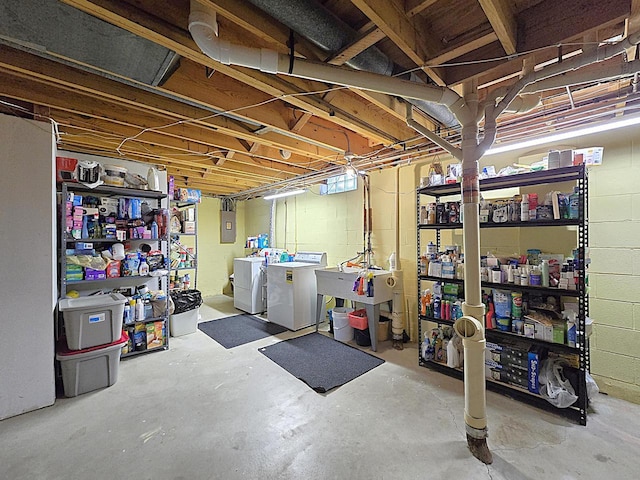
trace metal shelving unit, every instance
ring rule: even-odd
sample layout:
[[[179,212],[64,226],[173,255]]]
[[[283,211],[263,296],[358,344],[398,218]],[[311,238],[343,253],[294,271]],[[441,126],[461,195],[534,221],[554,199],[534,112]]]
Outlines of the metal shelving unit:
[[[589,300],[587,288],[588,248],[588,180],[586,167],[582,165],[480,180],[480,190],[485,191],[568,182],[573,182],[578,188],[579,200],[578,219],[536,220],[525,222],[481,223],[479,228],[532,228],[577,227],[578,283],[576,291],[549,287],[482,282],[482,288],[492,288],[544,295],[577,298],[579,312],[578,317],[576,346],[549,342],[495,329],[486,329],[486,337],[488,341],[497,343],[517,340],[559,354],[574,355],[578,357],[578,382],[576,394],[579,398],[571,407],[564,409],[556,408],[540,396],[518,386],[487,378],[487,388],[541,408],[566,416],[586,426],[588,401],[586,386],[586,375],[590,368],[589,345],[585,324],[589,311]],[[441,197],[460,196],[460,184],[447,184],[435,186],[418,188],[416,206],[417,228],[417,261],[420,266],[421,238],[422,232],[427,231],[434,233],[437,250],[440,251],[441,241],[441,230],[460,229],[464,226],[460,223],[426,224],[420,223],[420,213],[422,196],[432,196],[439,204]],[[431,368],[443,373],[462,379],[463,374],[461,369],[454,369],[434,360],[423,359],[419,348],[419,365]],[[437,282],[464,285],[464,279],[433,277],[418,271],[418,299],[422,291],[422,282]],[[440,319],[429,316],[419,315],[418,329],[419,339],[423,340],[423,322],[453,326],[453,321]]]
[[[168,275],[156,276],[141,276],[137,275],[91,280],[66,280],[66,250],[70,244],[78,242],[90,242],[99,246],[107,246],[117,243],[129,243],[133,244],[148,243],[157,243],[158,248],[167,258],[168,254],[168,235],[155,239],[132,238],[121,241],[114,238],[74,238],[67,231],[63,218],[61,218],[59,229],[59,252],[60,270],[59,279],[60,295],[65,296],[70,289],[93,290],[108,289],[129,286],[134,282],[136,286],[141,284],[156,281],[158,290],[164,290],[167,298],[163,315],[134,322],[145,324],[158,321],[162,321],[164,325],[164,332],[163,345],[141,351],[132,351],[122,355],[121,359],[153,351],[166,350],[169,346],[168,297]],[[128,188],[102,185],[92,189],[81,183],[62,183],[60,189],[62,206],[71,192],[87,196],[94,196],[120,198],[132,198],[145,199],[154,202],[153,208],[162,208],[161,201],[168,195],[158,191],[132,189]],[[59,325],[55,331],[59,336],[60,330]],[[64,218],[64,209],[60,213]]]
[[[198,259],[198,212],[197,203],[193,202],[187,202],[176,200],[170,200],[170,207],[176,208],[182,210],[189,208],[195,209],[194,216],[195,228],[194,233],[170,232],[171,244],[186,248],[193,248],[193,258],[191,258],[191,266],[183,267],[171,267],[170,271],[179,272],[189,272],[193,273],[193,280],[190,288],[197,289]],[[184,237],[186,240],[185,245],[179,240]]]

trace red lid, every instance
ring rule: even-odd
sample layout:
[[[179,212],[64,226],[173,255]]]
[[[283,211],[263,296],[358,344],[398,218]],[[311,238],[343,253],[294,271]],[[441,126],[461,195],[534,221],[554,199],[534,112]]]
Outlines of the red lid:
[[[70,350],[67,345],[66,337],[61,337],[58,342],[56,350],[57,355],[62,356],[76,355],[102,349],[113,346],[125,344],[128,340],[128,334],[123,329],[120,339],[112,343],[99,345],[80,350]]]

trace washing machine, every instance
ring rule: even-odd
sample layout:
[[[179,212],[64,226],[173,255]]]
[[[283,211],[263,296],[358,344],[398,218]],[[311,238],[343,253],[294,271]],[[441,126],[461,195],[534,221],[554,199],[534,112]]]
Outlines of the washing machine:
[[[267,317],[269,321],[295,331],[315,324],[317,296],[315,270],[327,266],[326,253],[308,252],[299,252],[294,256],[294,260],[290,262],[275,263],[267,265]]]

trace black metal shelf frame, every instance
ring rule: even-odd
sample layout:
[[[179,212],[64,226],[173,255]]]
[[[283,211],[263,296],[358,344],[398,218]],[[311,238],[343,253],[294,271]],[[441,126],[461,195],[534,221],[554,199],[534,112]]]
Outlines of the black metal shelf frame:
[[[541,397],[522,390],[517,387],[487,379],[487,385],[491,389],[541,408],[570,417],[582,425],[586,425],[588,401],[586,390],[586,375],[590,368],[589,342],[586,333],[586,319],[589,314],[589,299],[586,286],[589,238],[588,231],[588,171],[584,165],[579,165],[502,177],[497,177],[480,180],[480,192],[517,187],[524,187],[565,182],[574,182],[579,195],[579,219],[541,220],[525,222],[481,223],[479,228],[577,227],[578,277],[577,290],[567,290],[563,289],[482,282],[482,288],[496,288],[548,295],[557,295],[577,298],[579,310],[576,347],[547,342],[493,329],[485,331],[487,338],[498,342],[505,339],[518,339],[534,345],[544,346],[550,350],[578,355],[579,360],[578,399],[574,405],[567,409],[557,409]],[[436,246],[439,252],[441,244],[441,230],[463,229],[463,224],[420,224],[421,197],[425,195],[435,197],[438,204],[441,197],[460,196],[460,183],[417,188],[416,192],[417,246],[417,265],[420,265],[421,239],[421,231],[431,231],[435,233]],[[422,281],[449,283],[464,285],[464,280],[428,276],[420,273],[418,268],[417,299],[421,297]],[[419,348],[419,364],[458,378],[462,378],[462,372],[438,363],[422,359]],[[436,319],[419,315],[418,334],[421,341],[423,340],[423,321],[452,325],[452,321]]]

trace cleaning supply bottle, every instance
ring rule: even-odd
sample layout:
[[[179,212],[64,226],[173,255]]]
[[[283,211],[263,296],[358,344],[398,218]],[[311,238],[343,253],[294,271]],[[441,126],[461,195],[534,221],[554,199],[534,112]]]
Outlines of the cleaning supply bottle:
[[[541,282],[543,287],[549,287],[549,264],[548,260],[542,260],[541,267]]]
[[[578,192],[578,187],[574,187],[574,191],[569,197],[569,219],[579,219],[579,214],[580,196]]]
[[[577,326],[576,315],[574,311],[570,311],[565,313],[566,319],[566,325],[567,345],[572,347],[576,347],[577,339]]]
[[[527,194],[522,194],[520,221],[528,221],[529,219],[529,195]]]
[[[485,319],[485,328],[489,329],[493,329],[494,327],[493,321],[494,313],[494,308],[493,299],[490,295],[487,300],[487,311]]]
[[[141,321],[145,319],[145,313],[144,304],[141,298],[136,299],[135,317],[136,321]]]
[[[153,239],[157,239],[158,237],[158,225],[155,219],[154,219],[151,224],[151,238]]]
[[[128,324],[132,323],[132,311],[129,302],[125,302],[124,306],[123,315],[123,324]]]
[[[140,263],[138,271],[138,275],[143,276],[147,276],[149,273],[149,269],[148,265],[146,261],[146,257],[142,256],[140,260]]]

